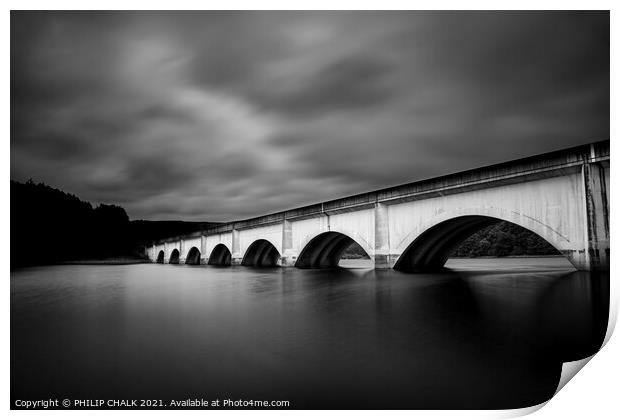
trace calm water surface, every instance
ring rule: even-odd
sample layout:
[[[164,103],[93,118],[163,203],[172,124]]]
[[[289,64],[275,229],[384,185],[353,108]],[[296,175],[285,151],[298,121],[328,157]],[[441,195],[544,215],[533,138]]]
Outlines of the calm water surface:
[[[562,362],[587,357],[600,347],[606,330],[609,298],[609,275],[576,272],[564,258],[511,258],[503,259],[450,260],[443,274],[413,274],[357,268],[315,270],[232,267],[151,265],[99,266],[51,266],[11,271],[11,399],[59,398],[84,399],[220,399],[289,400],[292,408],[514,408],[534,405],[549,399],[556,389]],[[344,262],[349,267],[360,263]]]

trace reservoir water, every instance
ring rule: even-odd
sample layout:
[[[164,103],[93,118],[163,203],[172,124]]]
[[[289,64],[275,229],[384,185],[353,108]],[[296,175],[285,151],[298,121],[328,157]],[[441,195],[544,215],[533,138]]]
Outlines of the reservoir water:
[[[496,408],[521,408],[549,400],[556,388],[563,362],[588,357],[600,348],[606,331],[609,303],[609,275],[575,271],[564,258],[450,259],[445,272],[430,274],[406,274],[391,270],[372,270],[355,261],[343,262],[343,268],[307,270],[297,269],[140,264],[134,265],[72,265],[29,268],[11,271],[11,400],[20,399],[161,399],[165,405],[171,400],[200,399],[288,400],[292,409],[365,408],[411,409]]]

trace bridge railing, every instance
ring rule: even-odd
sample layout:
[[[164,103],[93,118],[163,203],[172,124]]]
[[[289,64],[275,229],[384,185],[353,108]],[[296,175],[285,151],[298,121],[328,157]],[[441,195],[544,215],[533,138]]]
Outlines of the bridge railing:
[[[279,212],[271,214],[250,219],[243,220],[234,222],[234,229],[241,229],[263,225],[266,225],[283,222],[285,213],[283,212]]]

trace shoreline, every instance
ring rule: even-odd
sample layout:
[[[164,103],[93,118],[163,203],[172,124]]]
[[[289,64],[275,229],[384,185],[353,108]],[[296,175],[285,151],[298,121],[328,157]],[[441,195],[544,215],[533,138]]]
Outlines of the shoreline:
[[[450,259],[491,259],[514,258],[549,258],[564,257],[564,254],[549,254],[545,255],[518,255],[496,256],[489,256],[467,257],[462,257],[452,256],[448,258]]]
[[[121,265],[144,264],[153,264],[155,263],[147,259],[131,258],[112,258],[108,259],[100,259],[78,260],[63,261],[54,263],[27,265],[28,266],[11,267],[11,271],[17,269],[44,266],[75,265]],[[560,254],[558,255],[514,255],[498,257],[494,256],[466,257],[450,257],[449,260],[471,260],[523,258],[553,258],[564,257]],[[341,258],[342,261],[347,261],[351,262],[358,261],[365,261],[369,262],[372,260],[368,258]]]
[[[564,257],[564,254],[549,254],[545,255],[518,255],[496,256],[486,256],[468,257],[464,256],[462,257],[452,256],[447,259],[466,259],[470,260],[483,259],[492,259],[515,258],[551,258]],[[370,258],[352,258],[342,257],[341,260],[370,260]]]
[[[109,259],[97,259],[79,260],[63,261],[51,264],[49,265],[121,265],[140,264],[144,264],[151,263],[151,261],[147,259],[131,258],[111,258]]]
[[[138,264],[155,263],[147,259],[113,258],[111,259],[104,259],[100,260],[96,259],[84,260],[76,260],[59,262],[52,265],[119,265]],[[448,259],[464,259],[468,260],[487,259],[518,258],[552,258],[563,257],[563,255],[559,254],[557,255],[520,255],[498,256],[461,257],[451,257]],[[347,260],[351,261],[364,260],[370,261],[370,258],[349,258],[343,257],[342,260]]]

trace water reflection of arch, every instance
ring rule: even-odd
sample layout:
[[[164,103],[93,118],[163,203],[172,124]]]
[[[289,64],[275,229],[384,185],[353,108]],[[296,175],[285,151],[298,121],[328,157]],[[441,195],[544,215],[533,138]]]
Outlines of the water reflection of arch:
[[[568,241],[564,236],[535,220],[528,218],[524,218],[525,222],[515,217],[499,217],[503,213],[487,208],[484,214],[461,212],[465,214],[450,215],[446,214],[435,218],[404,238],[402,243],[409,243],[394,265],[394,269],[404,271],[432,271],[442,268],[452,252],[465,240],[475,233],[484,228],[503,221],[517,225],[536,234],[559,251],[568,248]]]
[[[295,266],[299,268],[320,268],[337,267],[342,255],[347,248],[354,243],[357,243],[354,239],[347,235],[336,231],[329,231],[318,234],[309,241],[302,250],[296,262]],[[368,255],[368,251],[362,245],[358,243],[360,245]]]
[[[189,251],[186,257],[185,264],[192,265],[199,265],[200,263],[200,259],[201,255],[200,252],[197,247],[192,247]]]
[[[216,245],[212,251],[209,257],[208,262],[209,265],[226,266],[230,266],[232,258],[231,257],[231,253],[227,246],[221,243]]]
[[[243,258],[241,265],[247,266],[266,267],[274,267],[279,265],[280,259],[280,254],[274,245],[266,239],[258,239],[249,246]]]

